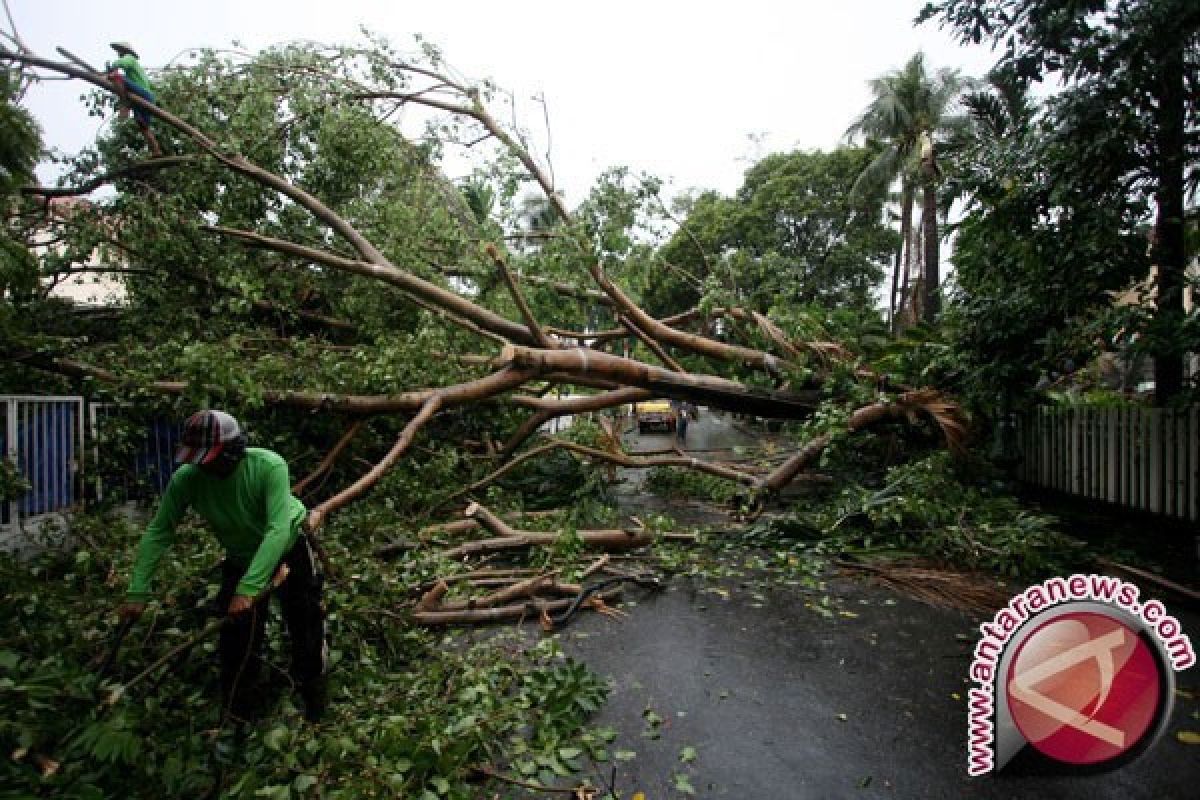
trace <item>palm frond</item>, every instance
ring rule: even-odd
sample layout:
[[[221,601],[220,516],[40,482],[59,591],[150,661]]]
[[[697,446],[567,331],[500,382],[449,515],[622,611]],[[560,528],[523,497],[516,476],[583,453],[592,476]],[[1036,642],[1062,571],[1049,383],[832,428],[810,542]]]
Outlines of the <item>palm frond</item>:
[[[938,426],[941,431],[947,447],[953,453],[960,455],[965,452],[969,431],[968,422],[961,406],[957,403],[948,399],[939,391],[927,388],[904,393],[896,400],[897,404],[903,407],[913,416],[919,411],[929,416]]]

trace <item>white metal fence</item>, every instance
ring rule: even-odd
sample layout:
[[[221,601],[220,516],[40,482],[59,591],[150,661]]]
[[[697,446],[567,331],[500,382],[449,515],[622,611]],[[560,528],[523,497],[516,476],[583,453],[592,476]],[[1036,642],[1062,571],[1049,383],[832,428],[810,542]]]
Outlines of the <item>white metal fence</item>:
[[[48,515],[68,511],[82,500],[84,428],[83,401],[78,397],[0,395],[0,451],[30,488],[14,499],[0,499],[0,534],[11,533]]]
[[[1021,479],[1031,484],[1130,508],[1193,521],[1200,520],[1200,407],[1183,409],[1103,408],[1043,408],[1022,417],[1019,427],[1019,439],[1023,456],[1019,470]]]

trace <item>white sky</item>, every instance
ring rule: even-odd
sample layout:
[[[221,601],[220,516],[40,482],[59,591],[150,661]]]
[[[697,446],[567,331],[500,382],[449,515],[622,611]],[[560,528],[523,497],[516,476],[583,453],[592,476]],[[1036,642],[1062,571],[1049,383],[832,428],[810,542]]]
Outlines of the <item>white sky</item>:
[[[189,47],[225,47],[235,40],[250,49],[299,38],[334,43],[359,41],[362,25],[408,51],[417,32],[440,47],[448,63],[468,78],[490,77],[517,97],[519,122],[539,136],[545,134],[541,108],[528,98],[541,93],[548,103],[554,172],[570,203],[578,202],[603,168],[621,163],[669,180],[670,189],[711,188],[732,194],[749,163],[773,151],[836,147],[846,127],[870,100],[867,80],[899,67],[920,48],[925,51],[929,68],[952,67],[980,77],[995,59],[984,48],[962,49],[934,25],[911,26],[925,0],[742,0],[735,2],[653,0],[582,3],[565,0],[421,0],[337,0],[207,0],[127,4],[81,0],[9,0],[17,27],[27,44],[41,55],[55,58],[58,44],[99,67],[112,56],[108,41],[130,41],[148,68],[161,66]],[[47,145],[71,152],[90,141],[107,121],[85,116],[78,83],[52,82],[33,88],[26,102],[42,124]],[[44,181],[54,173],[43,167]]]

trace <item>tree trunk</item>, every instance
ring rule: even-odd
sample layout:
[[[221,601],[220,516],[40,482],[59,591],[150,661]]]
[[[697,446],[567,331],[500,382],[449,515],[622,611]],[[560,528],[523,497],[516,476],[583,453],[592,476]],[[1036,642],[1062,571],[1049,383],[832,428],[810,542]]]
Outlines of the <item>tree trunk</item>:
[[[927,324],[933,324],[940,311],[940,264],[939,237],[937,217],[937,195],[936,190],[938,173],[935,146],[931,138],[926,133],[922,154],[922,162],[924,241],[924,262],[921,319]]]
[[[900,290],[897,306],[896,333],[901,333],[907,327],[915,322],[915,315],[910,319],[905,316],[905,309],[911,305],[915,307],[913,295],[914,273],[920,266],[920,251],[915,248],[924,224],[913,226],[913,213],[915,209],[915,192],[913,192],[909,203],[907,229],[904,235],[904,259]]]
[[[1156,294],[1157,298],[1156,326],[1160,340],[1154,366],[1156,405],[1165,405],[1182,391],[1184,374],[1183,353],[1174,347],[1175,334],[1185,317],[1183,290],[1185,284],[1186,246],[1184,227],[1185,93],[1183,50],[1173,46],[1164,56],[1159,71],[1160,80],[1157,127],[1158,185],[1156,193],[1157,212],[1153,252],[1153,261],[1157,268]]]
[[[911,232],[914,197],[913,189],[909,181],[904,180],[902,185],[901,206],[901,241],[896,256],[892,279],[890,308],[889,309],[889,326],[893,336],[899,332],[898,318],[903,300],[898,305],[898,292],[901,267],[903,261],[904,281],[907,286],[909,270],[909,239]]]

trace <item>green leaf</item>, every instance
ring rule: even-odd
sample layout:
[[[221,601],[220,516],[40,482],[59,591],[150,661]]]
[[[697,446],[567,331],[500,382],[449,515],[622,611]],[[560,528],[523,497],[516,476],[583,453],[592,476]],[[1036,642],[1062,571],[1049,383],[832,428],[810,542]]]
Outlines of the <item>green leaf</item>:
[[[293,782],[292,787],[298,792],[303,793],[313,786],[317,784],[318,780],[315,776],[307,774],[300,774]]]
[[[281,752],[285,743],[289,736],[290,732],[286,726],[280,725],[269,731],[263,738],[264,744],[273,751],[277,752]]]
[[[271,785],[265,786],[255,791],[255,796],[260,797],[269,798],[269,800],[286,800],[290,797],[291,791],[289,786],[285,784],[283,785]]]
[[[690,746],[686,746],[680,751],[680,755],[679,757],[681,762],[686,764],[694,762],[697,757],[697,752],[695,748]]]
[[[681,773],[675,773],[673,776],[673,787],[675,790],[688,795],[695,795],[696,791],[692,785],[688,776]]]

